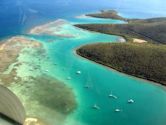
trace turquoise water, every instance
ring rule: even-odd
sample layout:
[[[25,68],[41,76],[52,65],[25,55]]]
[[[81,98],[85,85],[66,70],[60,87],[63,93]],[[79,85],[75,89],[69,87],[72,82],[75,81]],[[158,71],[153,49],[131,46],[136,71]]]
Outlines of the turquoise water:
[[[69,23],[70,24],[64,24],[63,28],[57,32],[63,33],[67,33],[76,36],[72,38],[67,38],[47,36],[30,36],[37,40],[41,41],[46,49],[49,60],[48,63],[43,64],[43,69],[47,69],[49,70],[48,74],[63,82],[72,88],[75,94],[78,103],[78,107],[73,113],[69,115],[66,121],[66,125],[104,125],[102,124],[111,125],[166,125],[166,118],[165,120],[166,113],[166,92],[164,87],[142,80],[125,75],[90,61],[80,57],[75,54],[75,49],[83,45],[88,44],[99,42],[115,42],[119,37],[110,35],[106,35],[87,31],[79,29],[73,26]],[[114,99],[108,97],[111,92],[116,95],[119,99]],[[135,104],[128,104],[127,100],[131,98],[135,100]],[[96,103],[100,108],[100,110],[96,110],[91,107]],[[115,112],[115,108],[121,109],[121,112]],[[77,71],[81,71],[80,75],[76,74]],[[116,21],[110,20],[110,24],[111,22],[115,23]],[[71,80],[67,80],[67,77],[71,77]],[[85,88],[86,85],[90,86],[90,88]],[[96,18],[94,18],[89,20],[90,22]],[[95,22],[99,21],[97,18]],[[107,22],[109,20],[102,20]],[[79,21],[77,19],[76,23]],[[85,20],[88,22],[88,19]],[[119,23],[119,21],[116,22]]]
[[[94,0],[80,0],[76,1],[70,0],[43,0],[39,1],[29,0],[12,0],[10,1],[2,0],[0,4],[1,9],[0,12],[0,38],[3,38],[7,36],[19,35],[26,32],[30,28],[36,25],[42,24],[46,22],[60,18],[68,20],[71,24],[65,24],[59,33],[72,34],[74,38],[69,38],[54,36],[39,36],[24,34],[26,36],[37,40],[41,42],[46,50],[48,58],[43,60],[41,64],[38,60],[37,56],[32,54],[35,52],[30,50],[31,53],[21,55],[18,61],[31,63],[41,66],[42,71],[29,71],[29,65],[21,65],[17,71],[18,75],[26,78],[29,74],[40,75],[43,71],[48,70],[48,74],[70,86],[75,94],[78,105],[77,109],[66,118],[66,125],[166,125],[165,115],[166,117],[166,92],[164,87],[142,80],[125,75],[80,57],[75,54],[75,49],[83,45],[99,42],[114,42],[120,39],[116,36],[107,35],[86,31],[73,27],[72,24],[81,23],[122,23],[121,21],[104,19],[88,18],[74,18],[72,17],[91,12],[95,12],[102,9],[116,9],[121,15],[132,18],[142,18],[166,16],[165,0],[156,0],[146,1],[142,0],[138,1],[130,0],[98,0],[98,3]],[[51,110],[35,101],[31,101],[28,97],[33,96],[25,84],[25,86],[17,85],[13,84],[10,88],[19,96],[28,109],[28,114],[33,114],[32,117],[35,116],[41,117],[45,121],[51,121],[51,125],[61,125],[61,123],[58,115]],[[108,96],[111,92],[119,98],[117,99],[109,98]],[[134,99],[135,103],[129,105],[126,101],[131,98]],[[100,108],[100,110],[96,110],[91,107],[96,103]],[[78,70],[82,72],[80,75],[75,74]],[[116,108],[121,109],[121,112],[115,112]],[[71,80],[67,80],[67,77],[71,77]],[[88,85],[91,88],[84,88]]]

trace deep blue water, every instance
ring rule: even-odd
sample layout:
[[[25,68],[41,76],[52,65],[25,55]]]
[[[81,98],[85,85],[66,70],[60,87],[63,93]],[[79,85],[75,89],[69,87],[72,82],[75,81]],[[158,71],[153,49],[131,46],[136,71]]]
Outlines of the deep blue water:
[[[122,15],[129,17],[145,18],[150,17],[155,17],[166,16],[166,12],[165,14],[166,9],[165,4],[166,6],[166,1],[164,0],[152,0],[148,1],[142,0],[137,1],[133,0],[79,0],[75,0],[77,1],[69,0],[42,0],[38,1],[30,0],[1,0],[0,3],[0,38],[3,38],[8,36],[20,34],[25,32],[26,29],[38,24],[42,23],[59,18],[65,18],[67,19],[80,14],[97,11],[103,9],[115,9],[119,11]]]

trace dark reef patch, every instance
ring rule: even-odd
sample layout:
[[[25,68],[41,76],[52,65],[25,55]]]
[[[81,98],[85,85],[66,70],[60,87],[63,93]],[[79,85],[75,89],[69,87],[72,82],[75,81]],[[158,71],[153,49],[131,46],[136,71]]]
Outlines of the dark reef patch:
[[[31,100],[35,100],[39,102],[40,104],[57,111],[63,114],[67,114],[72,112],[76,107],[76,102],[75,97],[73,93],[72,89],[65,85],[64,83],[60,82],[57,80],[48,76],[40,76],[42,77],[33,78],[33,79],[28,87],[31,92],[31,94],[34,96],[29,98],[31,98]]]

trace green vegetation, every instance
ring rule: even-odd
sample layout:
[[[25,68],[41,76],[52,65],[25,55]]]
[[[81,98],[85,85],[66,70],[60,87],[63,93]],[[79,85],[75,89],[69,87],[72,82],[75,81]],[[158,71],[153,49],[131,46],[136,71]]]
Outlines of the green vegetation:
[[[131,21],[127,24],[80,24],[76,25],[77,27],[85,29],[92,31],[94,31],[108,34],[112,34],[122,36],[126,38],[128,42],[129,41],[132,41],[132,38],[136,38],[143,39],[147,41],[155,43],[159,43],[166,44],[166,18],[156,18],[152,19],[140,20],[135,20]]]
[[[162,18],[140,19],[130,19],[124,18],[118,15],[117,11],[110,10],[112,11],[101,11],[101,13],[91,14],[87,15],[90,16],[100,18],[109,18],[121,20],[128,22],[123,24],[78,24],[74,26],[88,30],[102,33],[121,36],[126,39],[127,43],[117,43],[99,44],[83,46],[77,50],[77,53],[82,56],[89,59],[102,64],[108,66],[117,70],[131,75],[150,80],[166,85],[166,49],[166,45],[160,45],[162,44],[166,44],[166,18]],[[148,43],[135,43],[134,39],[148,41]]]
[[[100,13],[88,14],[86,15],[89,16],[99,18],[109,18],[113,19],[122,20],[127,22],[129,23],[121,24],[78,24],[74,26],[81,28],[93,31],[109,34],[117,35],[125,37],[127,41],[133,41],[132,37],[133,38],[136,38],[143,39],[147,41],[155,43],[159,43],[166,44],[166,18],[162,17],[162,18],[141,19],[129,19],[122,17],[114,10],[110,10],[106,11],[102,10]]]
[[[139,44],[137,43],[103,43],[105,44],[101,44],[87,45],[82,47],[77,50],[77,54],[94,61],[110,67],[117,70],[131,75],[150,80],[166,85],[166,57],[166,45],[158,45],[146,43]]]

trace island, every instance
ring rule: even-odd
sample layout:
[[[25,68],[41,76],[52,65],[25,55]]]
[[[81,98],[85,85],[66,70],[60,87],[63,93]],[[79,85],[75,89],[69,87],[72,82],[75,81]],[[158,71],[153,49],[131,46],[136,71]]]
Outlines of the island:
[[[86,16],[94,17],[99,18],[103,18],[112,19],[116,19],[124,21],[128,21],[128,19],[123,17],[119,15],[118,16],[118,12],[114,10],[101,10],[100,12],[96,13],[86,14]]]
[[[165,64],[166,58],[166,20],[165,16],[160,18],[142,19],[129,19],[123,18],[128,22],[123,24],[79,24],[75,25],[76,27],[92,31],[108,34],[120,36],[124,37],[127,42],[109,43],[102,43],[98,44],[86,45],[81,47],[76,50],[77,54],[81,56],[119,71],[130,75],[145,79],[159,83],[166,86],[166,62]],[[108,18],[119,19],[119,17],[112,16],[108,15],[109,11],[105,12],[98,14],[87,15],[99,18]],[[117,13],[114,12],[116,16]]]

